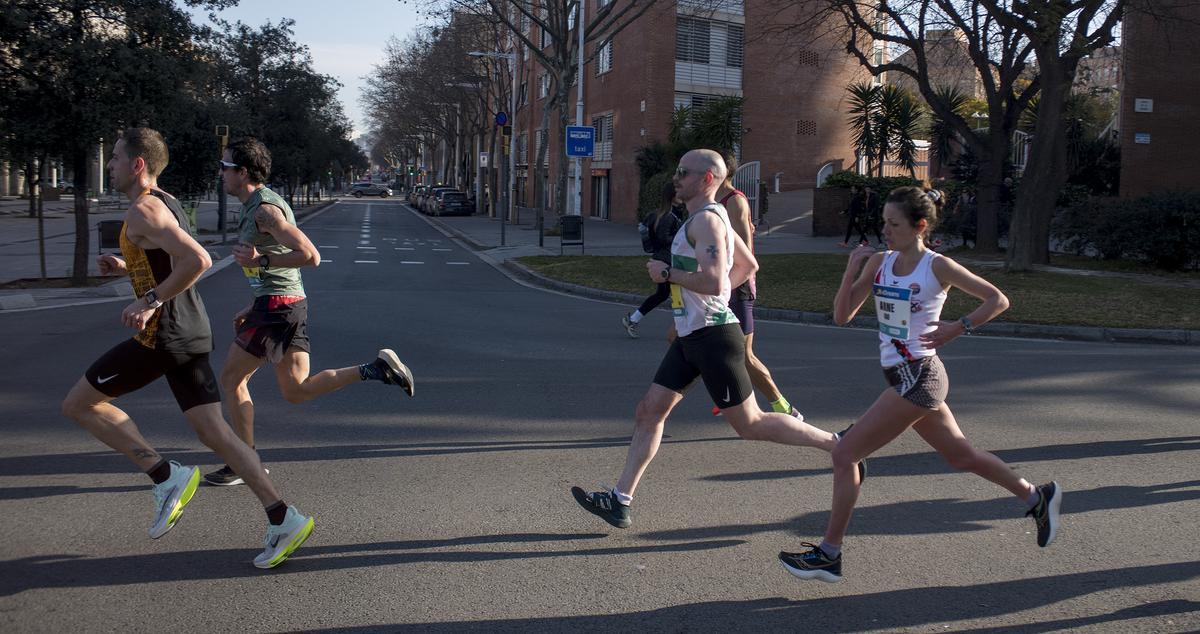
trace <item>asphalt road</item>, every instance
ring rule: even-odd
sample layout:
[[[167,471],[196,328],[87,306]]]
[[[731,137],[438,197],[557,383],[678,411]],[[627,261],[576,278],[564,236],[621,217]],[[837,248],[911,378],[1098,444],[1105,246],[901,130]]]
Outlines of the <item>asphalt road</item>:
[[[1057,479],[1064,488],[1064,531],[1049,549],[1037,549],[1031,523],[1003,490],[972,475],[954,473],[912,433],[875,456],[845,547],[843,583],[799,582],[781,569],[775,555],[821,537],[831,495],[828,457],[815,451],[739,440],[711,409],[703,389],[692,391],[667,424],[668,437],[642,484],[628,531],[612,528],[575,506],[567,488],[615,481],[623,461],[635,403],[645,390],[665,348],[666,311],[655,311],[632,341],[618,323],[624,307],[536,290],[516,284],[395,201],[345,201],[304,225],[327,261],[306,272],[314,369],[368,362],[379,347],[393,347],[416,374],[416,399],[377,383],[355,385],[306,405],[286,404],[266,371],[253,379],[258,449],[287,501],[317,518],[314,536],[290,561],[270,572],[254,569],[266,519],[246,488],[202,488],[172,532],[156,542],[146,536],[154,505],[146,477],[59,414],[59,400],[92,360],[126,336],[117,303],[0,316],[0,631],[496,631],[1048,631],[1066,629],[1181,632],[1200,630],[1200,462],[1200,353],[1194,348],[977,338],[959,340],[942,354],[952,378],[951,402],[966,434],[1036,482]],[[834,431],[854,419],[883,389],[873,335],[866,331],[759,322],[756,347],[787,395],[815,425]],[[193,438],[164,383],[118,401],[164,455],[208,470],[219,461]],[[229,319],[250,297],[236,266],[200,283],[219,342],[213,364],[220,365],[232,335]]]

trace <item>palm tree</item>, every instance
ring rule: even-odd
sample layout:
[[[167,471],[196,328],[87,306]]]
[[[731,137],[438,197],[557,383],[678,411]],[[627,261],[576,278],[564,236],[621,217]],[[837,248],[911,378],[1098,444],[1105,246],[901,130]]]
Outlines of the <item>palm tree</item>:
[[[884,176],[884,162],[892,158],[915,177],[916,148],[914,140],[923,113],[921,105],[917,101],[908,91],[893,85],[886,85],[880,90],[874,119],[875,127],[878,176]]]
[[[862,81],[847,86],[850,118],[849,123],[853,136],[852,142],[856,155],[860,157],[864,156],[869,159],[868,174],[871,170],[871,163],[878,152],[878,143],[876,129],[877,112],[881,86],[873,85],[868,81]]]
[[[955,134],[949,124],[934,111],[931,115],[929,131],[932,158],[944,165],[948,165],[954,155],[953,145],[955,138]],[[939,101],[948,105],[952,111],[964,117],[970,102],[970,97],[957,86],[941,86],[935,91]]]

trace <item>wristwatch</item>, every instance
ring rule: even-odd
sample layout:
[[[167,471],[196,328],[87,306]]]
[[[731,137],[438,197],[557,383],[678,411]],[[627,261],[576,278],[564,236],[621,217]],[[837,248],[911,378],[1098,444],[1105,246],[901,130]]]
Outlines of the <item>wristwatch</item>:
[[[662,275],[664,282],[669,281],[671,274],[671,267],[669,266],[662,270]]]
[[[143,295],[143,299],[145,299],[149,308],[156,309],[162,305],[163,301],[159,299],[154,288],[152,288]]]
[[[264,270],[268,270],[270,268],[269,263],[270,263],[268,255],[264,254],[259,257],[257,261],[260,268]]]
[[[964,316],[957,321],[963,326],[965,335],[969,335],[973,334],[973,325],[969,318]]]

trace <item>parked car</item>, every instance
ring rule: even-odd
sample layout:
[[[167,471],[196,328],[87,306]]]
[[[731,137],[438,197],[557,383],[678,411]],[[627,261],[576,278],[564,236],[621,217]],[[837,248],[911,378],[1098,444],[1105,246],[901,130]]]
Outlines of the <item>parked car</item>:
[[[440,195],[449,191],[455,191],[453,187],[444,186],[440,187],[435,187],[429,190],[423,199],[420,207],[421,211],[426,214],[432,214]]]
[[[416,205],[419,197],[427,191],[428,187],[427,185],[416,185],[408,192],[407,199],[410,204]]]
[[[443,193],[440,201],[436,205],[436,209],[433,215],[442,216],[448,216],[461,215],[468,216],[473,214],[475,210],[473,205],[470,202],[465,193],[454,191]]]
[[[385,185],[373,183],[356,183],[352,185],[349,193],[355,197],[360,198],[365,195],[377,195],[382,198],[386,198],[392,194],[392,190]]]

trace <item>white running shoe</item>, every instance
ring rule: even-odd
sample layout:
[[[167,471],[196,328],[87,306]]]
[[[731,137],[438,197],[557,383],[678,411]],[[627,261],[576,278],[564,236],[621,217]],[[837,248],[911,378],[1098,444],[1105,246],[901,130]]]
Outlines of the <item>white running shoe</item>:
[[[152,486],[156,504],[156,518],[149,530],[149,536],[154,539],[161,537],[173,527],[181,515],[184,508],[195,494],[200,478],[200,473],[198,467],[185,467],[174,461],[170,461],[171,476],[163,483]]]
[[[305,517],[293,507],[289,507],[284,520],[280,525],[269,525],[264,541],[265,550],[253,560],[254,565],[259,568],[266,569],[272,568],[282,563],[298,548],[305,542],[312,532],[315,520],[311,517]]]

